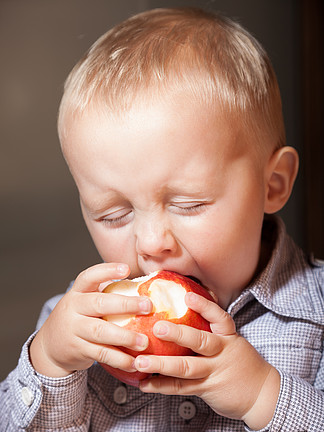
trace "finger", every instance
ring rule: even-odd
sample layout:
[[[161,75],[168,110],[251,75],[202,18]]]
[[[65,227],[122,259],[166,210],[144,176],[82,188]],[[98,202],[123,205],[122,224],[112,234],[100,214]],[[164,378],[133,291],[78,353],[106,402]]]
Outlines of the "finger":
[[[73,291],[86,292],[97,291],[99,287],[103,282],[107,282],[115,279],[119,279],[127,277],[129,275],[130,271],[129,267],[125,264],[121,263],[101,263],[93,266],[87,269],[80,273],[76,279],[72,288]]]
[[[129,372],[136,372],[137,369],[134,366],[134,357],[122,351],[116,347],[110,346],[105,346],[92,344],[88,344],[87,352],[86,355],[99,363],[106,364],[114,368],[117,368]]]
[[[140,381],[139,388],[142,392],[149,393],[156,393],[168,395],[187,395],[185,396],[193,395],[200,396],[203,394],[204,384],[204,380],[187,380],[179,378],[175,378],[159,375],[161,376],[155,376],[151,378]]]
[[[189,356],[156,356],[152,355],[148,356],[140,355],[136,357],[134,364],[138,371],[149,373],[156,373],[177,378],[188,379],[201,379],[207,376],[211,373],[212,364],[208,358]]]
[[[148,338],[146,335],[137,333],[99,319],[93,318],[87,318],[80,321],[76,332],[79,337],[87,341],[98,344],[103,345],[121,346],[138,351],[142,351],[148,347]]]
[[[125,296],[117,294],[94,292],[89,293],[75,294],[73,302],[74,308],[79,314],[88,316],[97,317],[120,315],[148,314],[151,313],[153,305],[148,297],[134,296]]]
[[[217,335],[209,332],[203,331],[184,325],[175,324],[165,321],[159,321],[154,325],[153,330],[154,335],[160,339],[174,342],[179,345],[189,348],[196,353],[206,356],[212,356],[218,354],[223,348],[223,339]]]
[[[211,330],[215,333],[223,335],[233,335],[236,331],[234,322],[231,316],[217,304],[208,300],[205,298],[194,293],[191,292],[186,294],[185,300],[188,307],[197,312],[211,324]]]

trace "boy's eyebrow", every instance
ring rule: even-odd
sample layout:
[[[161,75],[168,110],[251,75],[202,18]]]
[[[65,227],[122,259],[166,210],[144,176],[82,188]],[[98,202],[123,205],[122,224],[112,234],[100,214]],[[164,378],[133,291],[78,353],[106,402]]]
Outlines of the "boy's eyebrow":
[[[179,191],[170,191],[168,194],[167,199],[172,199],[176,198],[186,200],[192,201],[195,200],[202,200],[206,201],[211,198],[205,193],[207,192],[194,192],[189,190],[188,192],[183,190],[180,194]]]
[[[83,207],[85,207],[90,214],[95,215],[101,213],[114,203],[115,205],[115,200],[116,198],[112,196],[107,198],[107,196],[102,199],[92,200],[94,201],[85,203],[80,196],[80,201]],[[122,199],[121,198],[120,203],[126,201],[126,199]]]

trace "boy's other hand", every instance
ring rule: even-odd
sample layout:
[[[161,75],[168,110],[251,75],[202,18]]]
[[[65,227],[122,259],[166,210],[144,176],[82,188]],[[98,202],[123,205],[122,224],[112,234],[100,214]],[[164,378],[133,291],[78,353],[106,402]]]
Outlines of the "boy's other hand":
[[[76,279],[72,288],[59,302],[35,337],[30,348],[30,358],[35,370],[44,375],[52,377],[64,377],[77,370],[87,369],[96,361],[130,372],[137,370],[133,367],[134,358],[118,349],[117,346],[123,346],[140,351],[145,349],[148,344],[147,336],[124,329],[101,319],[103,315],[120,314],[148,314],[152,308],[152,304],[148,298],[134,297],[129,297],[113,294],[106,294],[98,291],[101,284],[114,279],[121,279],[127,277],[129,273],[129,266],[113,263],[96,265],[82,272]]]
[[[186,295],[186,302],[189,307],[199,313],[211,323],[212,333],[205,332],[189,327],[162,321],[155,324],[154,333],[157,337],[188,347],[198,354],[197,356],[177,357],[170,357],[139,355],[134,362],[137,370],[150,373],[158,373],[162,375],[143,381],[140,387],[142,391],[156,393],[182,395],[195,395],[201,398],[217,413],[226,417],[243,420],[251,429],[260,429],[266,426],[273,416],[279,394],[280,384],[280,377],[278,371],[263,359],[251,344],[236,333],[234,322],[230,316],[216,304],[194,294]]]

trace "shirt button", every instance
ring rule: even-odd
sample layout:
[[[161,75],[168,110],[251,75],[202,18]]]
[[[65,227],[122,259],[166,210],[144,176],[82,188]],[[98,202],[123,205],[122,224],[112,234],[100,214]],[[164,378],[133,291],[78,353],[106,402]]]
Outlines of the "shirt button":
[[[23,403],[27,406],[31,406],[34,400],[34,393],[27,387],[23,387],[21,390],[21,395]]]
[[[124,404],[127,400],[127,389],[125,386],[121,385],[116,388],[113,395],[114,402],[119,405],[120,405]]]
[[[178,411],[181,418],[182,418],[185,420],[191,420],[196,414],[196,406],[190,401],[185,401],[181,403],[179,407],[179,411]]]

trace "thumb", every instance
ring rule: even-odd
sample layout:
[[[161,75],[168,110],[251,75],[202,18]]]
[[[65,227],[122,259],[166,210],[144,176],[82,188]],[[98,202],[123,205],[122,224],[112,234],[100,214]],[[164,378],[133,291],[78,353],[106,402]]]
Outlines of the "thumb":
[[[125,278],[129,275],[130,271],[129,266],[123,263],[101,263],[88,268],[80,273],[76,279],[73,286],[71,290],[81,292],[91,292],[98,291],[104,282],[107,284],[111,281],[115,279],[121,279]]]
[[[234,321],[230,315],[217,304],[205,298],[194,293],[186,293],[186,300],[187,306],[201,315],[205,319],[210,322],[210,326],[213,333],[226,336],[235,334],[236,330]]]

